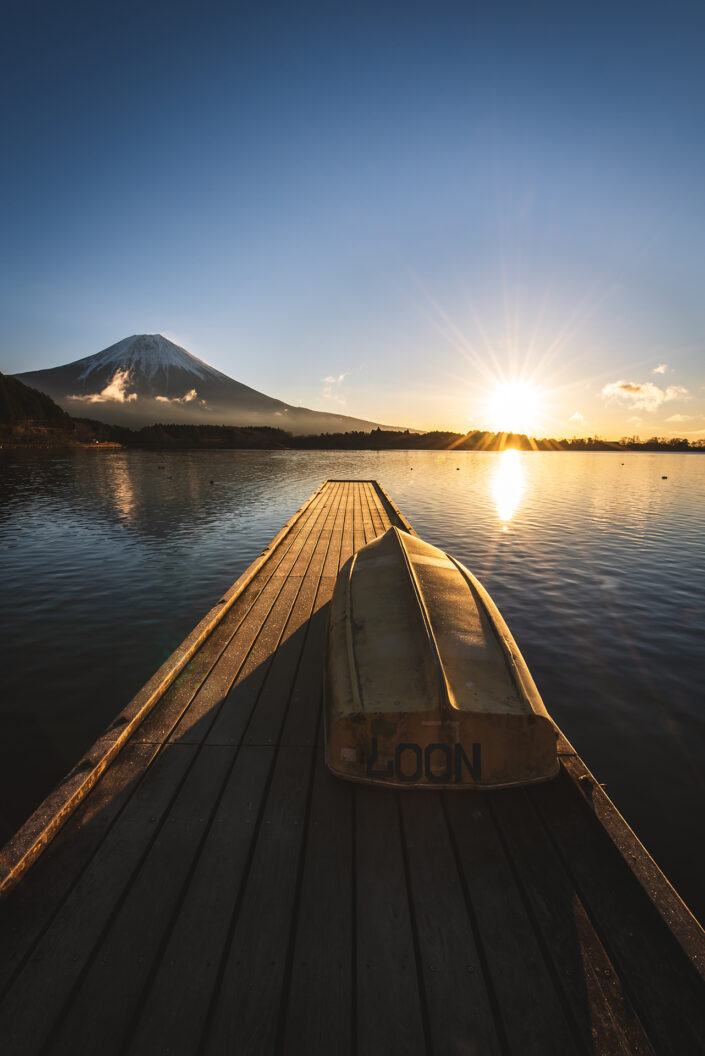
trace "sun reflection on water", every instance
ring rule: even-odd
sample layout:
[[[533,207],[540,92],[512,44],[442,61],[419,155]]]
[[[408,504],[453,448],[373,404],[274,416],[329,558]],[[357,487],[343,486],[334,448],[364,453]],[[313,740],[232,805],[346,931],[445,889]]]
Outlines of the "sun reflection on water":
[[[492,491],[499,517],[503,523],[505,531],[508,523],[512,518],[523,494],[525,485],[520,453],[514,449],[506,449],[500,456],[498,465],[492,483]]]

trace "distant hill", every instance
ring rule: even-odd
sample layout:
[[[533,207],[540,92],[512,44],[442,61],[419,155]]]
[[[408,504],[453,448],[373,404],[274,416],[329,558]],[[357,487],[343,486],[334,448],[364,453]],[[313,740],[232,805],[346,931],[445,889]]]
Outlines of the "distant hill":
[[[45,393],[22,383],[16,377],[0,374],[0,426],[9,427],[34,423],[41,426],[70,430],[73,424],[69,415],[64,411]]]
[[[346,432],[353,430],[369,431],[378,427],[376,423],[347,416],[293,406],[259,392],[225,375],[158,333],[130,336],[96,354],[59,367],[16,374],[17,379],[49,395],[68,413],[134,429],[157,423],[268,426],[284,429],[293,434]]]

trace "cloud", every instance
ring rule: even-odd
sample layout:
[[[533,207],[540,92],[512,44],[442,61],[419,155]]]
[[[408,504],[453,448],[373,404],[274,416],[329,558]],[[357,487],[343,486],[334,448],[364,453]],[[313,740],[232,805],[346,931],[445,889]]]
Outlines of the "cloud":
[[[675,414],[665,419],[666,422],[684,422],[692,419],[692,415]]]
[[[69,399],[91,403],[114,402],[124,403],[137,400],[137,392],[128,393],[127,388],[131,381],[131,373],[129,368],[118,368],[109,383],[101,392],[87,395],[69,395]]]
[[[681,386],[672,386],[662,389],[652,382],[640,383],[622,380],[606,384],[602,390],[602,397],[609,401],[618,400],[627,404],[634,409],[655,410],[663,403],[676,399],[685,398],[689,391]]]
[[[652,373],[657,374],[664,374],[667,372],[668,368],[667,364],[658,364],[652,371]]]
[[[642,418],[638,416],[632,416],[627,419],[628,424],[629,423],[638,424],[642,422]]]
[[[573,421],[579,423],[584,423],[585,420],[583,415],[579,412],[576,411],[570,416],[569,421]]]
[[[203,399],[198,399],[197,390],[193,389],[180,397],[169,398],[158,394],[155,398],[156,401],[170,403],[184,404],[196,401],[203,405],[207,402]]]
[[[350,372],[345,372],[336,376],[330,375],[322,379],[325,385],[322,391],[322,396],[327,399],[332,400],[342,405],[346,405],[346,400],[337,394],[336,387],[341,385]]]

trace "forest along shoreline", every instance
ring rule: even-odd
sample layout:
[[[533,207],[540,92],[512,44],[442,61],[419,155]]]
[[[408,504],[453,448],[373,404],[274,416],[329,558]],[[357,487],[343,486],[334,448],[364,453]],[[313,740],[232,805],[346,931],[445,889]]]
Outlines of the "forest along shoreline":
[[[311,435],[296,435],[272,426],[245,426],[178,424],[156,424],[135,430],[86,418],[74,418],[61,409],[48,395],[0,373],[0,446],[14,448],[60,448],[65,447],[106,449],[127,448],[309,450],[446,450],[498,452],[508,448],[526,451],[660,451],[705,452],[705,439],[653,437],[643,441],[636,437],[624,437],[616,442],[597,436],[582,438],[534,438],[523,434],[473,430],[463,434],[445,430],[422,431],[380,429]]]

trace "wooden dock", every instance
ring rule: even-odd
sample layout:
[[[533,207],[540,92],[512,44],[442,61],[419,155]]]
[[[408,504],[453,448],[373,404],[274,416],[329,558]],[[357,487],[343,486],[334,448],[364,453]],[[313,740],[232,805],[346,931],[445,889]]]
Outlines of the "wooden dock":
[[[380,1056],[530,1054],[692,1054],[705,1052],[705,935],[567,741],[560,740],[561,776],[534,788],[482,793],[399,792],[344,783],[323,768],[321,708],[327,610],[337,572],[350,554],[393,524],[410,527],[380,487],[373,481],[328,481],[316,492],[2,852],[5,897],[0,905],[0,1050],[4,1056],[121,1054],[376,1054]]]

